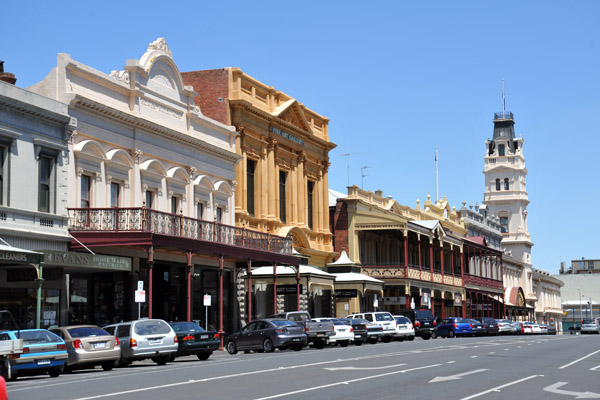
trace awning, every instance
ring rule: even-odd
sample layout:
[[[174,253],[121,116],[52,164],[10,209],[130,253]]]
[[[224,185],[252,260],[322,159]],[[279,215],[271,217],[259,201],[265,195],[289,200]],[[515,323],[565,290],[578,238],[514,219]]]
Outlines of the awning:
[[[44,261],[44,254],[40,252],[33,251],[14,247],[12,246],[0,244],[0,264],[39,264]]]

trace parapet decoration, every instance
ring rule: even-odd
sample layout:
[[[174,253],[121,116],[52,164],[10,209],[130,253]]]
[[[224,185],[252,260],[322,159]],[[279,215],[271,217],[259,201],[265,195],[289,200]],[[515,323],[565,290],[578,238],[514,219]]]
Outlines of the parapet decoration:
[[[166,43],[165,38],[158,38],[158,39],[151,43],[149,45],[147,50],[149,51],[156,50],[160,50],[172,57],[172,53]]]

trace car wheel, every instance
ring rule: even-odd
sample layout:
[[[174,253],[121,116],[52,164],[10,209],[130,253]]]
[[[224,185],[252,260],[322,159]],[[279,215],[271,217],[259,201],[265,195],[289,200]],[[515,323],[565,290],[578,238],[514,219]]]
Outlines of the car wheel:
[[[123,367],[127,366],[131,364],[131,362],[127,360],[122,357],[117,361],[115,363],[117,367]]]
[[[273,352],[275,349],[275,348],[271,339],[268,338],[264,340],[263,345],[263,351],[267,353]]]
[[[448,335],[449,338],[454,338],[455,336],[455,334],[453,330],[451,330],[453,329],[449,330]]]
[[[430,336],[431,339],[436,339],[438,335],[437,334],[436,332],[432,332],[432,334]],[[427,340],[429,337],[426,339]]]
[[[152,357],[151,359],[158,365],[166,365],[170,358],[170,355],[163,355],[165,356]]]
[[[390,343],[392,339],[390,336],[386,336],[382,338],[382,341],[385,343]]]
[[[433,335],[426,335],[422,336],[423,340],[427,340],[431,339]]]
[[[101,364],[102,368],[104,371],[108,371],[112,370],[114,366],[114,362],[110,361],[111,362],[105,362]]]
[[[238,351],[235,342],[231,341],[229,341],[226,346],[227,352],[232,355],[236,354]]]
[[[294,346],[293,349],[295,351],[301,351],[303,347],[304,346],[298,345],[296,346]]]
[[[340,346],[343,347],[347,347],[349,343],[349,341],[347,340],[345,341],[343,341],[339,342]]]
[[[315,348],[319,349],[323,349],[325,346],[325,341],[319,340],[321,341],[316,341],[314,344]]]
[[[414,341],[415,336],[409,336],[407,339],[407,340],[412,341]]]
[[[361,341],[355,341],[354,344],[356,346],[360,346],[364,343]]]
[[[209,356],[210,358],[211,353],[201,353],[197,355],[198,359],[203,361],[208,360]]]
[[[368,342],[371,344],[376,344],[378,340],[377,339],[377,338],[373,339],[369,339]]]
[[[50,368],[48,371],[49,376],[54,378],[59,376],[61,373],[63,369],[63,367],[61,366],[59,367]]]
[[[400,336],[397,340],[400,342],[402,342],[406,339],[405,338],[404,336]]]
[[[66,374],[68,374],[72,373],[74,369],[72,369],[74,368],[65,364],[63,367],[63,371],[62,372]]]

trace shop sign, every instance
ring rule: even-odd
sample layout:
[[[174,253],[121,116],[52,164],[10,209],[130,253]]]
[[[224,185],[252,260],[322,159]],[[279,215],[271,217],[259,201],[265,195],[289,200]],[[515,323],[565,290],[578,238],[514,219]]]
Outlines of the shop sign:
[[[336,289],[334,292],[334,296],[338,298],[353,298],[358,297],[358,293],[357,289]]]
[[[406,297],[404,296],[399,296],[395,297],[384,297],[383,300],[385,304],[392,305],[406,305]]]
[[[295,294],[297,293],[297,286],[295,285],[278,285],[276,291],[278,295]],[[302,285],[300,285],[300,293],[302,293]]]
[[[428,292],[423,291],[422,293],[421,300],[421,304],[425,306],[428,306],[430,303],[430,293]]]
[[[45,254],[45,266],[49,265],[67,267],[79,267],[83,269],[98,269],[116,271],[131,271],[131,258],[107,255],[93,254],[74,252],[59,252],[46,250],[42,252]]]
[[[284,131],[278,129],[274,127],[271,127],[271,131],[276,134],[296,143],[302,145],[300,146],[304,146],[304,141]]]
[[[0,262],[19,263],[29,263],[38,264],[43,258],[43,254],[27,253],[8,251],[0,251]]]
[[[17,269],[11,269],[7,270],[7,282],[29,282],[34,281],[37,277],[37,273],[34,267],[21,267]],[[48,269],[44,269],[42,274],[42,278],[47,281],[52,280],[58,280],[62,279],[62,269],[58,268],[52,268]]]
[[[454,301],[454,306],[458,306],[456,307],[462,306],[462,298],[460,294],[455,294]]]

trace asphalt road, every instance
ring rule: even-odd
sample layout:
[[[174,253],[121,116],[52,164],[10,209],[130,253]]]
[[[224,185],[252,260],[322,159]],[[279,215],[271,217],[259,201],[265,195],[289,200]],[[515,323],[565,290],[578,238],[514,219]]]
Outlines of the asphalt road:
[[[255,400],[278,399],[358,399],[362,400],[397,399],[563,399],[600,398],[600,335],[520,336],[422,340],[384,344],[326,348],[322,350],[283,351],[229,355],[225,351],[214,354],[207,362],[188,357],[160,367],[149,361],[137,362],[128,367],[105,372],[98,368],[52,378],[45,376],[20,378],[7,384],[9,400],[34,399],[82,400],[87,399],[170,399],[246,399]]]

